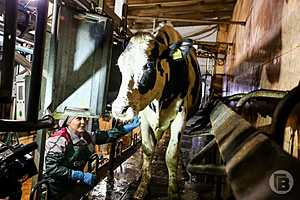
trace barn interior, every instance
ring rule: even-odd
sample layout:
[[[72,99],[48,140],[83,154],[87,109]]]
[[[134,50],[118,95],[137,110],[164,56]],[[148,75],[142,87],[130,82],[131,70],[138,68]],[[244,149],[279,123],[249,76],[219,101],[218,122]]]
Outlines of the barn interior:
[[[298,199],[300,171],[300,120],[300,86],[300,68],[298,64],[300,51],[299,22],[300,1],[294,0],[154,0],[0,0],[0,199],[53,199],[48,194],[52,179],[45,179],[45,161],[47,140],[59,129],[62,121],[66,122],[66,116],[79,116],[87,119],[86,130],[93,135],[99,132],[110,133],[116,126],[112,105],[118,95],[123,79],[117,61],[133,36],[142,31],[153,33],[165,24],[173,27],[185,39],[191,39],[193,48],[200,70],[200,95],[201,102],[196,111],[186,122],[181,135],[181,142],[177,153],[179,158],[177,172],[178,197],[171,197],[168,188],[168,168],[164,159],[171,135],[170,129],[165,130],[163,136],[157,142],[149,170],[152,175],[151,181],[141,199],[151,200],[166,199],[200,200],[267,199]],[[83,170],[96,177],[95,184],[86,191],[76,195],[77,187],[67,192],[63,199],[136,200],[135,192],[142,181],[143,163],[142,127],[137,126],[124,135],[109,135],[106,142],[94,145],[95,150]]]

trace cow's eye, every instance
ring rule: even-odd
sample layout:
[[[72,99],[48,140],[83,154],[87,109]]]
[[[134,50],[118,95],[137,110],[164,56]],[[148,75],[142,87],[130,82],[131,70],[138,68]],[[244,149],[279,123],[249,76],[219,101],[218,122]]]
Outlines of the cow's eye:
[[[147,64],[147,68],[153,68],[154,64],[153,62],[148,62]]]

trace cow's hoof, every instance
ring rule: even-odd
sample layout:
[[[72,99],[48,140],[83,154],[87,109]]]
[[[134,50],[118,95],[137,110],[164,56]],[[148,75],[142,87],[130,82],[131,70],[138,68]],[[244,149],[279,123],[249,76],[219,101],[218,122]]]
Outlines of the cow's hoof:
[[[133,197],[134,200],[140,200],[144,199],[147,195],[148,194],[147,185],[149,184],[141,183],[138,188]]]
[[[145,191],[140,190],[136,191],[133,197],[134,200],[142,200],[146,197],[147,193],[146,191]]]

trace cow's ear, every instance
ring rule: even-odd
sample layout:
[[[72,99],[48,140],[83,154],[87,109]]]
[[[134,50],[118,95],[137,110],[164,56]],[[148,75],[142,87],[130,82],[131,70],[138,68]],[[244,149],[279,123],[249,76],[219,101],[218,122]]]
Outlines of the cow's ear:
[[[181,44],[180,47],[179,47],[183,55],[186,56],[190,53],[189,52],[193,46],[193,42],[192,39],[184,39]]]
[[[191,39],[185,39],[179,42],[173,43],[169,48],[169,55],[173,60],[177,60],[182,59],[188,55],[192,46],[193,43]]]

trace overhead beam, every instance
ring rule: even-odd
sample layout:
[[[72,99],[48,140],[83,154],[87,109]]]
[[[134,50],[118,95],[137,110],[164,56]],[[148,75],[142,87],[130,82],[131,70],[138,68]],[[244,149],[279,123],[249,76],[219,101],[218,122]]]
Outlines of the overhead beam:
[[[227,17],[231,18],[232,14],[232,11],[214,11],[202,13],[201,11],[201,13],[197,10],[185,10],[169,12],[162,12],[154,10],[150,12],[140,12],[142,11],[136,12],[129,12],[128,15],[132,16],[151,17],[163,17],[174,18],[193,19],[207,19],[214,18],[212,19],[218,18],[222,18]]]
[[[180,6],[184,6],[194,4],[206,6],[217,7],[223,6],[227,4],[235,4],[236,2],[236,0],[225,2],[205,2],[202,0],[188,0],[186,1],[175,1],[163,2],[147,3],[129,4],[128,7],[131,8],[137,8],[144,7],[142,8],[149,7],[165,7]]]
[[[203,41],[199,41],[195,40],[194,42],[193,40],[193,44],[198,45],[205,45],[212,46],[224,44],[227,45],[231,45],[232,47],[233,43],[223,42],[215,42]]]
[[[153,26],[153,24],[152,26],[153,20],[152,23],[145,23],[148,21],[145,21],[129,20],[128,23],[130,29],[136,30],[140,30],[151,29],[152,31]],[[173,26],[175,27],[179,27],[196,26],[203,26],[212,25],[214,24],[200,23],[182,22],[180,22],[172,21]],[[160,22],[158,21],[157,21],[158,23]]]
[[[221,13],[233,15],[232,14],[233,7],[228,7],[225,9],[206,9],[204,10],[198,9],[194,7],[183,8],[181,7],[177,7],[172,9],[168,8],[161,8],[143,9],[132,9],[128,10],[128,14],[131,15],[137,15],[135,14],[145,15],[158,13],[161,14],[161,13],[176,14],[184,13],[191,14],[195,14],[202,15],[214,13]],[[156,14],[155,16],[157,16]]]
[[[244,25],[247,23],[243,21],[239,21],[223,20],[201,20],[183,19],[176,18],[158,17],[150,17],[132,16],[127,16],[127,19],[136,20],[151,20],[149,21],[158,20],[164,21],[179,22],[197,23],[210,24],[229,24]]]

